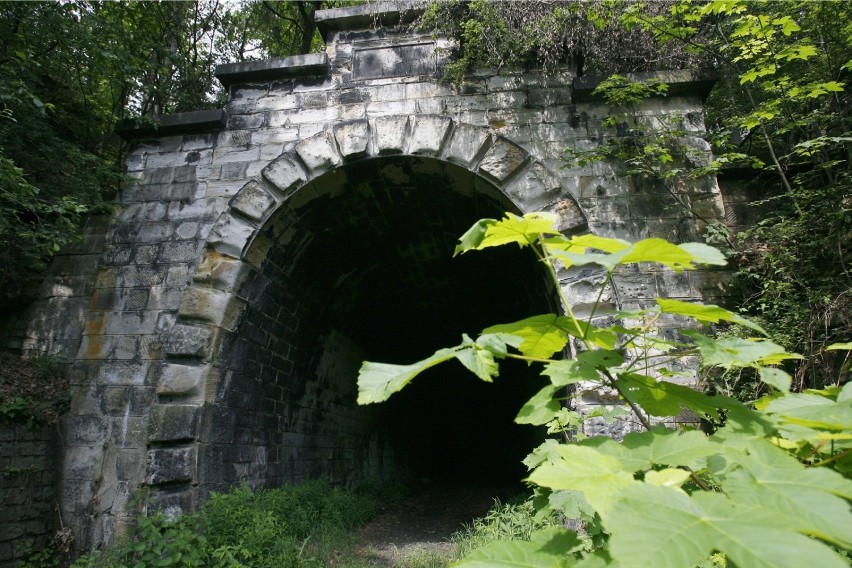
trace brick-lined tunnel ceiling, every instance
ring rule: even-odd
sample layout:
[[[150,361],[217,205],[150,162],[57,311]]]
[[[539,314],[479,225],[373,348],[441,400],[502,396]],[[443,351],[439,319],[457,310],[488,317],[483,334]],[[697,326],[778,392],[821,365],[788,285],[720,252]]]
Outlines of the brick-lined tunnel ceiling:
[[[506,246],[452,257],[459,236],[481,217],[500,217],[513,206],[490,184],[457,166],[425,158],[393,157],[357,162],[323,176],[301,190],[292,205],[269,223],[265,235],[273,242],[259,274],[244,287],[250,304],[236,338],[245,347],[233,350],[228,367],[252,366],[254,376],[275,385],[289,405],[301,405],[324,357],[323,343],[333,331],[357,346],[365,359],[406,364],[430,355],[434,350],[459,343],[462,333],[475,335],[486,326],[551,311],[543,271],[530,251]],[[520,479],[519,462],[540,434],[511,422],[520,407],[541,385],[540,379],[525,365],[514,365],[493,385],[484,384],[454,363],[430,371],[384,406],[356,410],[390,438],[399,471],[435,478],[445,472],[462,477],[486,473]],[[354,407],[354,372],[336,398]],[[315,432],[320,426],[292,425],[282,427]],[[323,421],[328,412],[318,408],[309,420]],[[280,433],[261,436],[274,444]],[[265,332],[262,321],[278,321]]]

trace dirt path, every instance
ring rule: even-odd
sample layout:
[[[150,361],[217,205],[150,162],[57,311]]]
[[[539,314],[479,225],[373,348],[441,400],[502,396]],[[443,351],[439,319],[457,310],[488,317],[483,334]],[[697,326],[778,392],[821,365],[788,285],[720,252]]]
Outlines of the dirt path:
[[[399,503],[389,506],[387,510],[358,531],[359,543],[356,551],[366,566],[397,567],[404,559],[420,552],[429,552],[449,556],[454,549],[449,540],[451,536],[474,518],[485,514],[493,504],[493,498],[499,494],[497,488],[485,486],[460,486],[434,485],[414,493]]]

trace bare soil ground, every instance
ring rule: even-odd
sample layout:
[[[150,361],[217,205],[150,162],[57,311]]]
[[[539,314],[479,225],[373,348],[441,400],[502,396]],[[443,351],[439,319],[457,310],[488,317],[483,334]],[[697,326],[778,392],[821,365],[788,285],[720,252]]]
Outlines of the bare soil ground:
[[[354,551],[364,566],[392,567],[404,564],[405,560],[416,554],[432,553],[450,558],[455,547],[450,540],[452,535],[473,519],[487,513],[499,492],[497,488],[489,486],[433,485],[417,491],[398,503],[390,505],[384,512],[357,531],[358,543]]]

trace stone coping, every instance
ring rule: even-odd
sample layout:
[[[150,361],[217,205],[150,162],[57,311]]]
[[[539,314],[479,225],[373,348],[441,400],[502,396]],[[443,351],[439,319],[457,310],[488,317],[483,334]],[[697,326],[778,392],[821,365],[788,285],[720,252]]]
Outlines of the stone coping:
[[[164,136],[213,132],[224,129],[227,121],[227,115],[224,109],[211,109],[157,116],[151,121],[141,121],[137,119],[127,119],[117,122],[115,132],[125,140],[132,140],[153,137],[159,138]]]
[[[415,20],[424,10],[421,3],[401,1],[392,1],[390,2],[370,3],[359,6],[319,10],[315,14],[315,21],[323,37],[327,39],[330,33],[338,31],[356,31],[369,29],[378,25],[389,25],[409,23]]]
[[[217,79],[227,88],[234,84],[241,83],[264,82],[281,79],[297,77],[323,75],[328,72],[329,66],[327,54],[323,52],[262,60],[223,64],[217,66],[214,73]]]
[[[699,78],[691,71],[685,70],[646,72],[636,73],[627,73],[623,75],[634,81],[659,80],[669,85],[666,96],[683,96],[696,95],[701,97],[702,101],[706,99],[716,82],[716,78]],[[606,78],[597,76],[581,76],[573,79],[573,102],[588,102],[604,100],[603,96],[591,94]]]

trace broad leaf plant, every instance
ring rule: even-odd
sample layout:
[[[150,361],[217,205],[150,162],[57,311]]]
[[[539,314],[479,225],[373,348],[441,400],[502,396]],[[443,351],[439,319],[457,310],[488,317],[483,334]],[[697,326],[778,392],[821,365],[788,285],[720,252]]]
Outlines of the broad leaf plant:
[[[524,460],[542,512],[556,512],[581,527],[578,532],[554,526],[535,533],[529,541],[495,541],[471,553],[455,567],[631,567],[684,568],[703,566],[842,568],[849,565],[847,553],[852,547],[852,480],[852,384],[796,393],[790,391],[791,378],[780,365],[798,357],[765,338],[713,337],[711,324],[737,325],[760,337],[765,330],[742,316],[717,306],[660,298],[653,307],[603,316],[599,300],[586,318],[578,317],[558,284],[557,269],[596,264],[608,273],[600,294],[612,283],[613,273],[626,265],[657,262],[677,272],[726,263],[722,252],[702,243],[673,244],[655,237],[634,243],[592,235],[564,236],[555,227],[555,217],[545,212],[478,221],[459,241],[456,254],[512,243],[529,248],[549,271],[561,296],[563,313],[535,315],[521,321],[488,327],[476,339],[464,335],[461,343],[407,366],[365,361],[358,376],[360,405],[386,401],[424,370],[455,358],[481,380],[490,382],[498,377],[500,360],[511,358],[538,365],[549,383],[521,407],[515,422],[543,426],[562,437],[548,439]],[[726,396],[706,394],[682,383],[670,367],[687,357],[698,360],[702,369],[751,370],[772,393],[748,405]],[[615,394],[641,430],[625,435],[620,442],[605,436],[583,437],[582,421],[611,411],[581,414],[572,410],[571,398],[588,389]],[[660,333],[661,323],[674,318],[681,323],[675,336]],[[835,344],[833,349],[851,349],[851,344]]]

